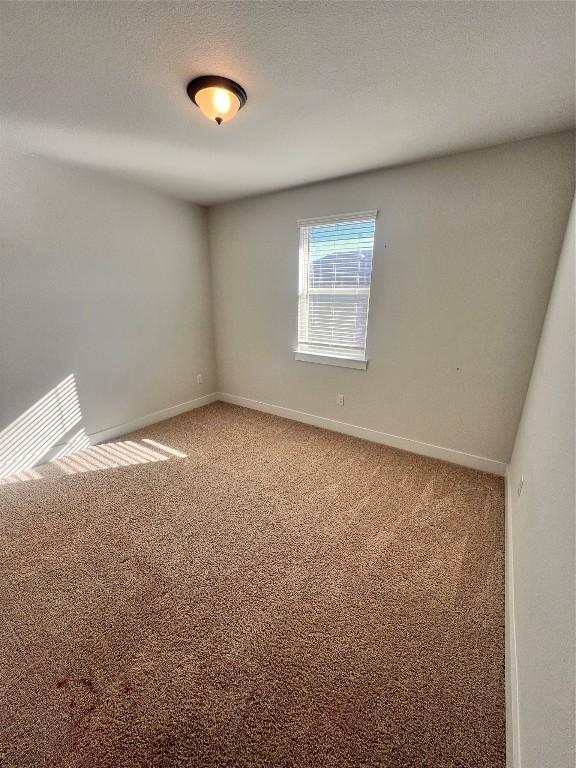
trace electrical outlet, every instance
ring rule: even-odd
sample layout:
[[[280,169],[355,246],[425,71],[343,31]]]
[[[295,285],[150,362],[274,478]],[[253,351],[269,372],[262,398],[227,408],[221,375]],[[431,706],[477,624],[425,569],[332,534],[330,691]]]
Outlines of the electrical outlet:
[[[197,380],[197,384],[202,384],[203,382],[203,378],[202,374],[198,374],[196,378]]]
[[[337,396],[337,404],[340,406],[344,406],[344,394],[340,393],[338,393]]]
[[[518,497],[520,497],[522,493],[524,482],[523,475],[520,479],[520,480],[517,487],[517,493]]]

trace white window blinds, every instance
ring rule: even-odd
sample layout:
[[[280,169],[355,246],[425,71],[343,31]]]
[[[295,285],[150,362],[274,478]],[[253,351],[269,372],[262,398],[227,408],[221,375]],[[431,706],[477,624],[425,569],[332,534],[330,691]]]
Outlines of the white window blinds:
[[[365,357],[376,211],[368,211],[346,215],[299,221],[300,237],[300,266],[298,322],[298,352],[363,361]]]

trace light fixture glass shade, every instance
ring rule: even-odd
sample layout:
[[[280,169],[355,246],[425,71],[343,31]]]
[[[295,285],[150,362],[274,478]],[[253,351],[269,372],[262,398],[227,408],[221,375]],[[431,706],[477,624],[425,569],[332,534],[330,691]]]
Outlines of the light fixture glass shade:
[[[219,123],[228,121],[233,118],[240,108],[241,104],[240,100],[236,94],[226,88],[215,86],[211,86],[199,90],[195,95],[194,100],[201,111],[208,119],[213,120]]]

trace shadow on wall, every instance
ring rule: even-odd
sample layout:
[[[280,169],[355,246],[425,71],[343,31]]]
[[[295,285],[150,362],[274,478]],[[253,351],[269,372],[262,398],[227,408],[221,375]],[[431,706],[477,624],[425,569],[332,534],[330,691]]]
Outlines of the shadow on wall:
[[[74,373],[70,374],[0,433],[0,485],[10,483],[38,480],[43,477],[39,464],[46,463],[66,474],[71,474],[167,460],[171,458],[186,458],[186,454],[150,439],[144,439],[139,442],[130,440],[93,446],[81,423],[82,415]]]
[[[82,416],[74,374],[70,374],[0,433],[0,480],[30,469],[48,455],[55,445],[59,445],[69,432],[81,422]],[[60,456],[73,451],[75,445],[83,447],[89,445],[89,440],[83,428],[74,434],[62,449]]]

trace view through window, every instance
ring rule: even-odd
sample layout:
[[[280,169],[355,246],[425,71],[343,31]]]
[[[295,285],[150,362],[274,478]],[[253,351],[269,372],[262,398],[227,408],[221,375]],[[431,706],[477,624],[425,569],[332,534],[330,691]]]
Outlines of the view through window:
[[[366,361],[366,344],[376,211],[364,212],[299,222],[300,234],[300,272],[298,322],[298,352],[361,361]]]

